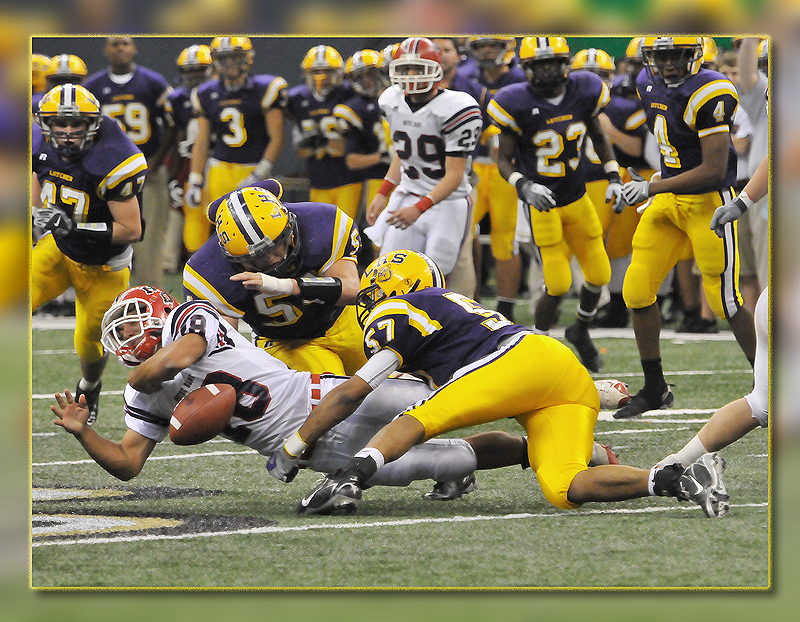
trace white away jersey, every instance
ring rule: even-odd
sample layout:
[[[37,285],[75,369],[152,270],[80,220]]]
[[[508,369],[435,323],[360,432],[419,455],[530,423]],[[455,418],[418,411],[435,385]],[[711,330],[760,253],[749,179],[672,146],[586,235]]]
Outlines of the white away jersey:
[[[402,164],[401,188],[420,196],[426,195],[435,187],[445,174],[445,157],[450,156],[471,157],[482,130],[482,119],[479,105],[473,97],[465,92],[442,90],[430,101],[421,105],[409,104],[401,88],[395,85],[386,89],[379,99],[379,105],[389,124],[395,150]],[[448,198],[466,197],[472,190],[468,180],[470,167],[468,162],[461,184]]]
[[[206,352],[198,361],[178,374],[174,379],[163,384],[161,390],[152,394],[143,394],[127,385],[124,393],[126,426],[157,443],[166,437],[171,416],[176,404],[191,391],[206,384],[220,383],[235,386],[238,401],[234,415],[224,433],[226,437],[268,455],[281,446],[286,438],[302,424],[311,410],[311,373],[291,370],[283,363],[252,344],[224,321],[210,303],[203,301],[190,301],[179,306],[168,316],[162,335],[162,348],[190,332],[204,336],[207,343]]]

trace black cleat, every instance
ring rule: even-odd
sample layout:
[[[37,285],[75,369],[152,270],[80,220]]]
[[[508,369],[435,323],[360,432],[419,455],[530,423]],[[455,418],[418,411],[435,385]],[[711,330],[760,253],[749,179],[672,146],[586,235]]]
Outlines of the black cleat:
[[[433,490],[422,495],[423,498],[429,500],[453,500],[470,493],[477,489],[476,477],[473,473],[459,480],[438,482],[434,485]]]
[[[591,372],[599,372],[602,368],[603,363],[599,353],[592,341],[587,328],[579,326],[577,322],[566,328],[565,333],[565,337],[577,350],[582,364]]]
[[[616,419],[628,419],[637,417],[647,411],[661,409],[669,407],[674,402],[674,396],[668,384],[661,398],[660,403],[651,403],[648,398],[644,395],[643,390],[634,395],[628,404],[614,413],[613,416]]]
[[[77,385],[74,397],[76,403],[78,401],[80,396],[84,395],[90,413],[86,423],[91,426],[96,422],[99,409],[99,399],[102,386],[102,382],[99,382],[95,388],[89,391],[85,391],[80,388],[80,383]]]
[[[355,475],[345,477],[344,471],[339,470],[318,481],[314,489],[302,499],[297,508],[298,514],[325,514],[330,515],[353,514],[357,509],[362,497],[362,489]]]

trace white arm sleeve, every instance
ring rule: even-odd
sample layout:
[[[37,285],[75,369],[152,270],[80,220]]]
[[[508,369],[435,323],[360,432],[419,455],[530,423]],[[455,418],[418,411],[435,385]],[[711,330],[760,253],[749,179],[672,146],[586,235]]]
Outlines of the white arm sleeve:
[[[395,371],[396,371],[400,364],[400,359],[394,351],[387,349],[383,349],[370,358],[366,364],[354,374],[361,378],[371,386],[373,390],[375,389]]]

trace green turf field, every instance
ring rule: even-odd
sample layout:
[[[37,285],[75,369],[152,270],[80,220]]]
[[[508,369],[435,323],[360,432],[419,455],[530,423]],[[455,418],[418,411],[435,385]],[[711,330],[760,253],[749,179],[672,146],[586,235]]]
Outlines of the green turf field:
[[[167,440],[158,446],[139,477],[125,484],[113,478],[90,460],[76,440],[52,424],[51,393],[73,388],[78,377],[71,330],[34,330],[32,341],[32,450],[33,522],[31,584],[34,588],[98,587],[423,588],[769,588],[771,584],[768,435],[760,429],[722,452],[728,462],[726,481],[731,498],[731,513],[719,520],[707,520],[698,507],[666,498],[649,498],[614,504],[589,504],[572,513],[556,509],[545,500],[531,471],[512,468],[478,473],[478,491],[453,502],[429,502],[420,497],[431,485],[422,481],[408,488],[370,488],[358,514],[350,517],[298,517],[295,504],[313,486],[318,474],[304,471],[292,484],[280,484],[266,473],[263,456],[222,439],[194,447],[177,447]],[[662,350],[668,381],[675,384],[676,399],[671,411],[652,413],[643,421],[615,421],[603,412],[596,428],[596,440],[613,446],[624,463],[647,467],[679,448],[694,435],[715,408],[750,391],[753,376],[736,343],[724,332],[699,341],[665,332]],[[632,332],[607,331],[595,341],[604,350],[605,368],[596,378],[615,377],[630,383],[634,392],[642,383]],[[126,430],[122,410],[125,369],[112,359],[106,372],[97,432],[117,441]],[[491,426],[518,434],[522,429],[510,419]]]

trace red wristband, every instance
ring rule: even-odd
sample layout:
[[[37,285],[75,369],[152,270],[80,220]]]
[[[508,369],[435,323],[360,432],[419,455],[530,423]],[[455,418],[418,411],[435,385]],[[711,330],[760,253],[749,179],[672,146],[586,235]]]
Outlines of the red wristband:
[[[413,206],[417,209],[422,213],[423,213],[432,207],[435,203],[433,199],[432,199],[430,195],[427,195],[421,199]]]
[[[397,185],[397,184],[388,179],[384,178],[382,183],[377,192],[379,194],[385,196],[389,196],[393,191]]]

